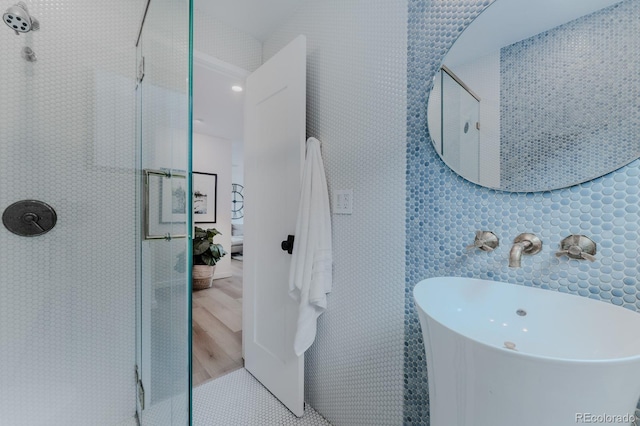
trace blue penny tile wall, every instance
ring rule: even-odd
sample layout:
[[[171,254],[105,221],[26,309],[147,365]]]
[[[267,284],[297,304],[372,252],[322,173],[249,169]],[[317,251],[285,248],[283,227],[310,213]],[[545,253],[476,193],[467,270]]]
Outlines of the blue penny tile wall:
[[[408,24],[408,110],[406,234],[406,256],[404,384],[405,388],[404,425],[429,425],[429,416],[427,375],[423,340],[412,292],[416,283],[423,279],[436,276],[458,276],[488,279],[564,292],[600,300],[634,310],[640,310],[640,266],[637,260],[640,249],[640,161],[636,160],[614,172],[589,182],[559,190],[531,193],[509,193],[482,188],[461,178],[446,167],[432,148],[426,126],[426,104],[433,77],[444,56],[459,34],[491,2],[487,1],[444,1],[410,0]],[[598,244],[597,259],[594,263],[555,257],[560,241],[569,234],[585,234]],[[521,269],[508,268],[508,253],[513,239],[522,232],[532,232],[543,240],[543,249],[538,255],[523,258]],[[475,230],[491,230],[500,237],[501,246],[491,253],[477,251],[467,252],[464,247],[473,241]]]
[[[640,97],[640,75],[632,70],[640,69],[640,55],[628,55],[640,49],[640,1],[627,0],[503,48],[500,53],[500,76],[501,188],[513,191],[558,188],[588,180],[624,165],[638,155],[639,149],[636,131],[640,118],[636,100]],[[568,161],[580,167],[567,167]],[[532,97],[532,87],[537,88]],[[540,172],[540,164],[546,165]]]

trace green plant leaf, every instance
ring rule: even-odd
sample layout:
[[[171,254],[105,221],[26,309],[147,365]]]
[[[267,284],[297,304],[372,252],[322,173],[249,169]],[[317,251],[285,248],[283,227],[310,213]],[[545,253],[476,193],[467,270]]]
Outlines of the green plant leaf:
[[[227,254],[222,245],[213,243],[213,238],[217,235],[222,235],[217,229],[213,228],[205,230],[196,226],[193,239],[193,264],[198,265],[207,265],[214,266],[221,258]]]
[[[197,227],[195,227],[194,238],[200,238],[198,239],[206,238],[208,233],[204,229]]]
[[[206,252],[209,251],[210,243],[206,240],[200,241],[196,241],[194,240],[193,252],[194,256],[199,255],[201,255]]]
[[[209,252],[206,252],[201,255],[201,259],[202,259],[204,263],[210,266],[214,266],[216,264],[216,260],[214,258]]]
[[[221,235],[221,233],[215,228],[209,228],[211,229],[207,229],[207,237],[211,240],[217,235]]]

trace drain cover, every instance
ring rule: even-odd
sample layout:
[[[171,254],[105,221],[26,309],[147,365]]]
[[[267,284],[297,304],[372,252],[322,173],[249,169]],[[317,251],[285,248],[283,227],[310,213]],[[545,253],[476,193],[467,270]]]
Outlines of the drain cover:
[[[523,309],[518,309],[516,312],[517,315],[522,316],[526,316],[527,314],[527,312]]]

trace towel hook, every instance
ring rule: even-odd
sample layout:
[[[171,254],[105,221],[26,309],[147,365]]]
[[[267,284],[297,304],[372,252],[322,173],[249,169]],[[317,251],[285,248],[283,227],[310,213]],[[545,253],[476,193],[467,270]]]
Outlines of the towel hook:
[[[312,139],[313,139],[317,140],[320,146],[320,149],[322,149],[323,145],[322,141],[314,137],[310,137],[305,141],[305,145]]]

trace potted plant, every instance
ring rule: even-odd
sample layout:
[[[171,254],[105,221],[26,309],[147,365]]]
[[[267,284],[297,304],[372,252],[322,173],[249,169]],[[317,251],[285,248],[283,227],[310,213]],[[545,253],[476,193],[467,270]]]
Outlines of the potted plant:
[[[211,287],[216,264],[221,258],[227,254],[222,245],[213,243],[213,238],[217,235],[222,234],[215,228],[205,229],[195,227],[195,231],[193,239],[193,269],[192,273],[193,279],[193,290],[199,290]]]

